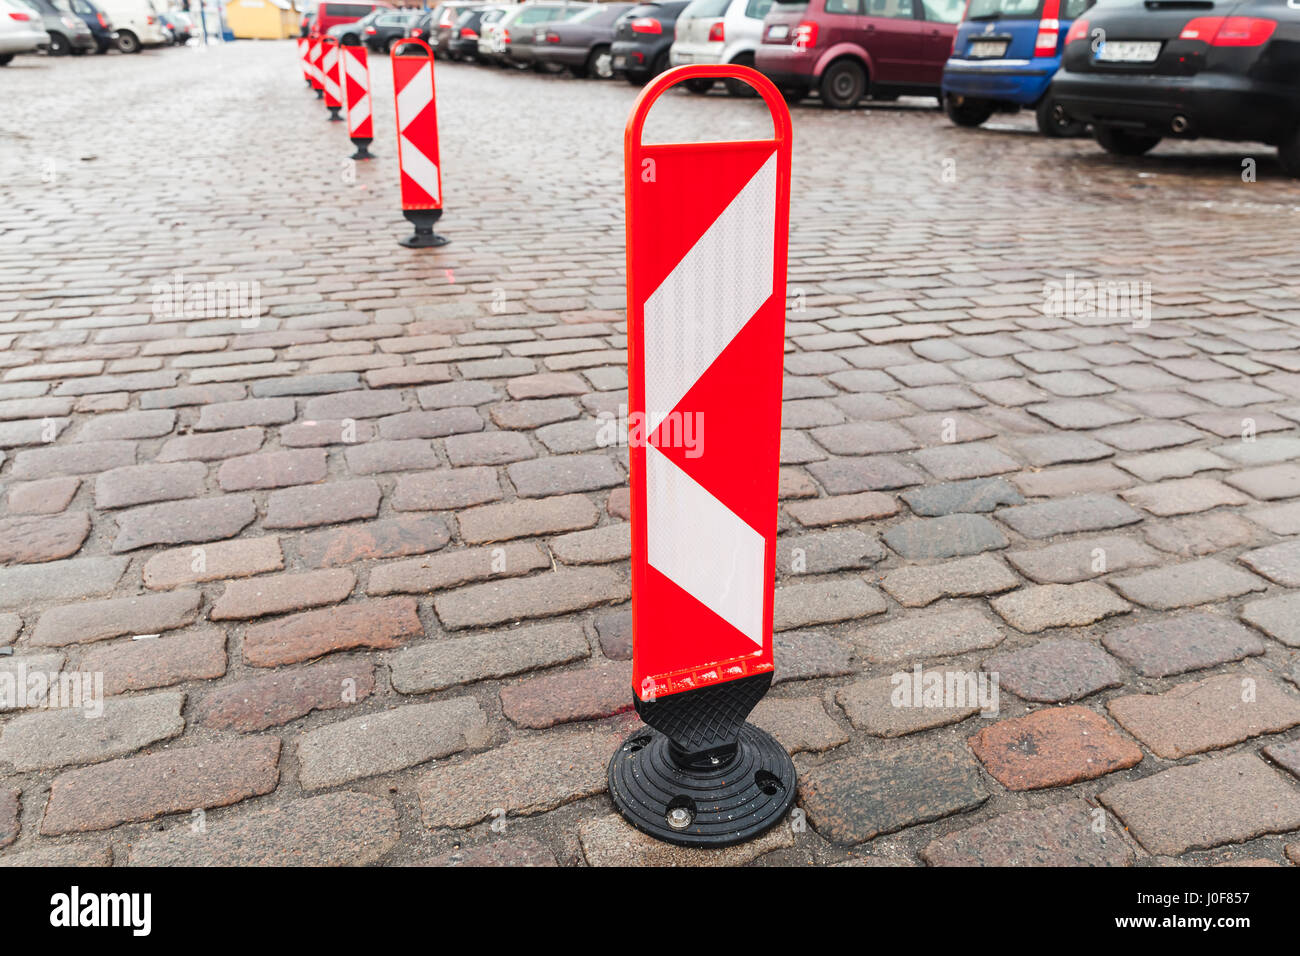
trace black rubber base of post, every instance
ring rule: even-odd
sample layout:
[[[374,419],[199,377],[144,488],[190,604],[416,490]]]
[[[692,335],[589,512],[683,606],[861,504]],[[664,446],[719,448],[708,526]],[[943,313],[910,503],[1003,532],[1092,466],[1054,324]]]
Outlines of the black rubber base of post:
[[[317,99],[323,99],[323,89],[316,89],[315,91]]]
[[[367,160],[375,158],[373,153],[369,152],[368,147],[373,140],[355,137],[350,140],[356,147],[356,151],[351,155],[350,159],[355,160]]]
[[[631,735],[611,758],[608,768],[608,786],[615,805],[626,820],[637,829],[663,841],[686,847],[713,848],[730,846],[752,839],[779,823],[796,798],[796,772],[788,752],[768,734],[746,722],[740,729],[736,754],[729,760],[706,768],[684,767],[674,759],[667,736],[647,727]],[[686,826],[669,825],[671,811],[684,807],[690,815]]]
[[[431,248],[446,245],[450,240],[446,237],[432,232],[422,233],[417,230],[413,235],[405,239],[399,240],[399,244],[408,248]]]
[[[343,121],[343,117],[340,114],[341,107],[328,107],[330,113],[328,120],[332,122],[339,122]]]

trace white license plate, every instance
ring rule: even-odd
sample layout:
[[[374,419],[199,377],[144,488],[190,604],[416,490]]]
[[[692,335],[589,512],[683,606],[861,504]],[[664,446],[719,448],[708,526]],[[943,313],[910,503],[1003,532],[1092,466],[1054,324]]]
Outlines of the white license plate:
[[[626,56],[617,56],[613,58],[613,69],[625,69],[627,64],[627,60]]]
[[[534,35],[534,41],[539,44],[544,43],[546,38],[545,32],[536,32]]]
[[[1103,42],[1096,54],[1096,60],[1104,62],[1133,63],[1154,63],[1158,57],[1161,49],[1161,41],[1112,41]]]
[[[789,35],[789,25],[773,25],[767,34],[770,39],[777,40],[786,39]]]
[[[969,56],[979,58],[996,58],[1004,56],[1010,41],[1003,39],[997,40],[972,40],[969,49]]]

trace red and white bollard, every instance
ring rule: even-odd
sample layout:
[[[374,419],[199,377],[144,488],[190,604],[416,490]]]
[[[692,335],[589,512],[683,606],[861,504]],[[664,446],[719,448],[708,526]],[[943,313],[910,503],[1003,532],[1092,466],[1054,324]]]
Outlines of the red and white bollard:
[[[340,47],[341,75],[347,114],[348,134],[356,149],[350,158],[354,160],[364,160],[374,158],[368,148],[373,139],[373,124],[367,51],[363,44]]]
[[[792,123],[783,97],[771,82],[750,67],[729,64],[681,66],[662,74],[643,89],[625,133],[633,679],[634,707],[648,727],[633,734],[613,756],[608,767],[609,791],[618,809],[633,826],[666,842],[718,848],[750,839],[777,824],[795,800],[796,770],[781,744],[745,720],[773,679],[773,589],[776,549]],[[712,143],[642,143],[644,119],[661,94],[679,82],[738,78],[754,88],[769,108],[774,134],[770,139]]]
[[[308,41],[308,50],[307,57],[310,73],[310,80],[312,87],[315,91],[318,99],[323,97],[324,85],[320,61],[323,50],[320,37],[310,37]]]
[[[303,75],[305,81],[310,88],[311,85],[311,72],[309,63],[307,57],[309,46],[308,38],[299,36],[296,41],[298,54]]]
[[[397,134],[403,214],[415,227],[415,234],[399,243],[410,248],[438,247],[450,240],[433,232],[433,227],[442,214],[442,195],[439,156],[433,52],[422,40],[403,39],[394,46],[391,56],[395,93]],[[422,52],[408,53],[416,46]]]
[[[343,121],[340,111],[342,107],[339,67],[339,44],[333,37],[326,37],[322,39],[322,50],[321,65],[323,74],[324,102],[329,111],[329,121]]]

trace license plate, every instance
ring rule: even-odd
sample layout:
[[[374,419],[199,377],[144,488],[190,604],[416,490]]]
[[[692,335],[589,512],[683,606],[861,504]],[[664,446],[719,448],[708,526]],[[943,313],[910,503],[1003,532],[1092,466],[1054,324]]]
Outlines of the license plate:
[[[788,25],[773,25],[767,34],[770,39],[777,40],[786,39],[789,35],[789,29]]]
[[[1004,39],[992,40],[981,40],[971,40],[969,51],[969,56],[976,58],[1000,58],[1006,53],[1009,41]]]
[[[545,42],[546,35],[545,32],[536,32],[534,35],[534,41],[540,44]]]
[[[627,56],[617,56],[613,58],[613,69],[625,69],[627,64]]]
[[[1112,41],[1103,42],[1097,52],[1096,59],[1103,62],[1134,63],[1154,63],[1160,54],[1161,41]]]

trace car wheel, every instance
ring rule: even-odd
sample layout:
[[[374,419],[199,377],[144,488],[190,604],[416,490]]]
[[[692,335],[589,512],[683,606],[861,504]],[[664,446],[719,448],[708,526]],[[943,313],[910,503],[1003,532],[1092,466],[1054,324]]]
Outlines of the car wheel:
[[[833,63],[827,68],[822,77],[820,90],[822,99],[829,107],[836,109],[851,109],[859,103],[866,89],[867,78],[865,70],[855,60],[843,59]]]
[[[653,60],[650,76],[652,78],[661,74],[668,70],[670,66],[669,54],[666,50]]]
[[[14,59],[14,54],[10,53],[6,54],[0,54],[0,67],[6,66]]]
[[[141,49],[141,45],[137,36],[133,33],[129,31],[122,31],[118,33],[117,41],[118,49],[125,54],[132,54],[139,53]]]
[[[587,59],[585,66],[581,68],[584,75],[590,75],[600,79],[607,79],[613,76],[612,55],[609,46],[598,46],[592,50]]]
[[[757,96],[757,91],[747,83],[736,79],[729,78],[723,81],[728,93],[731,97],[745,98]],[[731,64],[749,67],[753,68],[754,60],[753,55],[745,54],[734,59]]]
[[[1095,139],[1109,153],[1122,156],[1137,156],[1147,153],[1160,142],[1162,137],[1142,134],[1116,128],[1099,126],[1095,130]]]
[[[983,124],[992,114],[994,110],[993,106],[987,101],[963,97],[957,97],[950,94],[944,99],[944,110],[951,121],[958,126],[969,127],[977,127]]]
[[[48,52],[50,56],[62,56],[68,54],[70,50],[70,44],[66,37],[59,33],[51,32],[49,34]]]
[[[1300,178],[1300,127],[1278,146],[1278,155],[1280,163],[1286,173],[1292,177]]]
[[[1046,136],[1056,138],[1078,137],[1086,131],[1086,124],[1073,119],[1065,112],[1064,108],[1050,97],[1044,97],[1039,103],[1036,109],[1036,120],[1039,131]]]
[[[711,79],[699,78],[685,81],[682,85],[690,92],[696,94],[707,94],[712,88],[715,81]]]

